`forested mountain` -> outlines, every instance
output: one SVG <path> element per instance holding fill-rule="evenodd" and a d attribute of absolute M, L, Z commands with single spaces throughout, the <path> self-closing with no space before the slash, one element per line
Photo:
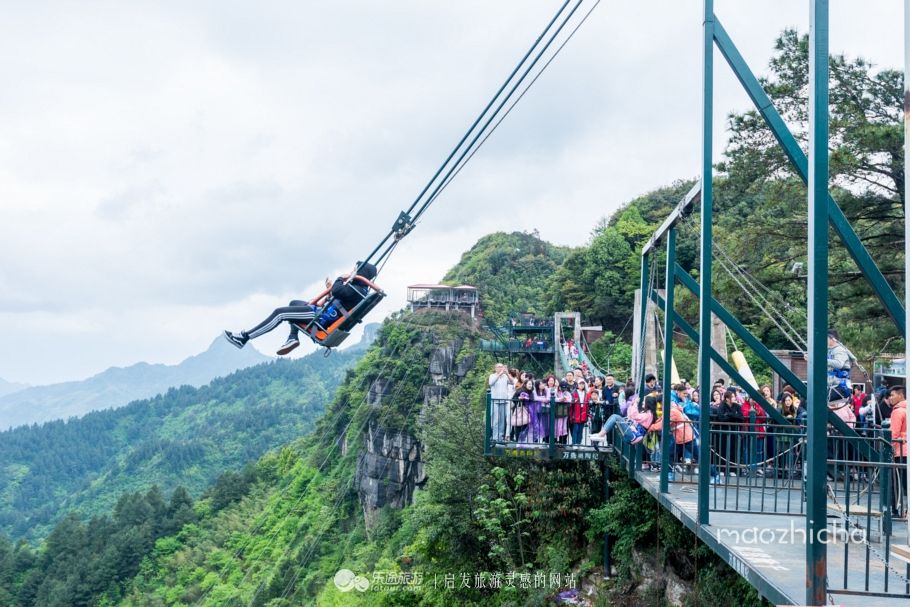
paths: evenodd
<path fill-rule="evenodd" d="M 0 377 L 0 397 L 17 391 L 22 390 L 28 387 L 27 385 L 8 381 Z"/>
<path fill-rule="evenodd" d="M 238 371 L 201 388 L 179 387 L 148 400 L 137 401 L 118 409 L 92 412 L 80 418 L 12 429 L 0 435 L 0 531 L 15 538 L 41 538 L 67 511 L 91 514 L 108 512 L 125 491 L 143 491 L 156 484 L 166 492 L 181 484 L 195 494 L 209 486 L 220 473 L 254 461 L 265 452 L 308 432 L 343 379 L 344 374 L 364 353 L 367 341 L 326 358 L 319 352 L 294 360 L 279 360 Z M 367 331 L 368 340 L 375 333 Z"/>
<path fill-rule="evenodd" d="M 197 387 L 205 384 L 217 377 L 267 361 L 272 359 L 251 348 L 246 348 L 239 352 L 219 336 L 205 352 L 190 357 L 176 365 L 152 364 L 142 362 L 126 367 L 113 367 L 85 380 L 38 386 L 16 391 L 0 398 L 0 429 L 82 415 L 91 411 L 120 407 L 134 400 L 151 397 L 168 389 L 185 385 Z"/>

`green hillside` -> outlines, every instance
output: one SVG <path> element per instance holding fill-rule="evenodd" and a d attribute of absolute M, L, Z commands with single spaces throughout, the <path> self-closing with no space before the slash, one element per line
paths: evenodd
<path fill-rule="evenodd" d="M 264 452 L 310 431 L 345 374 L 363 353 L 361 347 L 325 358 L 319 352 L 296 360 L 281 360 L 242 370 L 200 388 L 181 386 L 149 400 L 137 401 L 119 409 L 94 412 L 80 418 L 16 428 L 0 434 L 0 531 L 8 536 L 33 540 L 43 537 L 64 514 L 75 511 L 90 515 L 109 512 L 123 492 L 144 491 L 154 484 L 169 492 L 180 484 L 195 495 L 211 485 L 222 471 L 238 468 L 259 458 Z"/>

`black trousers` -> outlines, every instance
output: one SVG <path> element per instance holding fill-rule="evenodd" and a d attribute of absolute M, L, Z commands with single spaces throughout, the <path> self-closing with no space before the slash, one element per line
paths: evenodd
<path fill-rule="evenodd" d="M 297 337 L 299 330 L 293 322 L 310 321 L 315 317 L 315 311 L 312 305 L 305 301 L 299 300 L 292 300 L 288 306 L 277 308 L 264 320 L 250 330 L 246 332 L 250 339 L 256 338 L 273 330 L 282 322 L 289 321 L 291 329 L 289 337 Z"/>

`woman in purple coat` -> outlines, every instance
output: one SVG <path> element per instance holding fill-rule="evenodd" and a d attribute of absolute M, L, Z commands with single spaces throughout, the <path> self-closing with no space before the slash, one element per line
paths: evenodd
<path fill-rule="evenodd" d="M 531 413 L 531 436 L 530 440 L 533 442 L 548 442 L 549 426 L 549 406 L 550 394 L 546 383 L 542 380 L 538 380 L 535 387 L 532 405 L 530 409 Z"/>

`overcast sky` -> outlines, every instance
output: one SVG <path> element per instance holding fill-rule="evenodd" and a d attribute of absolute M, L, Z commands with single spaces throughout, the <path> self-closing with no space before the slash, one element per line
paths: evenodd
<path fill-rule="evenodd" d="M 0 261 L 0 378 L 37 384 L 83 378 L 109 367 L 142 361 L 174 363 L 205 348 L 223 328 L 247 328 L 276 306 L 315 291 L 323 277 L 340 273 L 368 251 L 412 200 L 558 6 L 557 0 L 361 1 L 325 2 L 7 2 L 0 20 Z M 584 244 L 594 223 L 632 197 L 699 171 L 701 1 L 605 1 L 396 253 L 380 278 L 390 295 L 373 320 L 404 304 L 406 284 L 438 280 L 477 239 L 492 230 L 539 230 L 544 238 L 567 246 Z M 832 2 L 832 49 L 892 67 L 902 67 L 901 3 Z M 764 73 L 775 36 L 786 26 L 808 30 L 808 1 L 717 1 L 716 12 L 756 72 Z M 745 108 L 748 103 L 717 53 L 716 131 L 722 147 L 726 112 Z M 282 329 L 256 342 L 256 347 L 270 354 L 286 335 Z"/>

